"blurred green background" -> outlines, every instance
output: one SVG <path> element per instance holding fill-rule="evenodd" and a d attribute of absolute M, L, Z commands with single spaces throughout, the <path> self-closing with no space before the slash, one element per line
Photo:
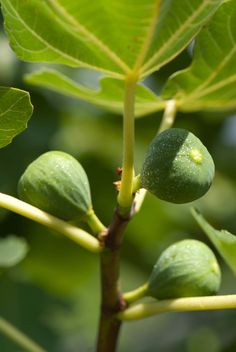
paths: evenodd
<path fill-rule="evenodd" d="M 0 313 L 51 352 L 85 352 L 94 351 L 99 302 L 99 262 L 96 256 L 85 251 L 69 240 L 41 226 L 19 216 L 0 209 L 0 236 L 4 237 L 12 233 L 27 239 L 30 249 L 26 258 L 18 265 L 2 274 L 0 278 Z M 87 172 L 90 181 L 95 210 L 104 223 L 108 225 L 116 203 L 116 193 L 112 183 L 118 179 L 116 168 L 121 166 L 122 150 L 122 118 L 80 101 L 70 99 L 45 90 L 37 89 L 25 85 L 22 79 L 23 74 L 41 66 L 19 62 L 10 48 L 2 31 L 0 37 L 0 85 L 18 87 L 30 91 L 35 110 L 27 130 L 15 139 L 12 144 L 0 150 L 0 191 L 16 196 L 17 180 L 28 164 L 45 151 L 55 149 L 68 152 L 80 160 Z M 120 340 L 119 352 L 133 351 L 138 352 L 236 352 L 236 310 L 221 311 L 167 314 L 131 323 L 124 323 Z M 175 241 L 185 238 L 196 238 L 211 245 L 196 224 L 190 214 L 190 205 L 172 205 L 148 196 L 141 211 L 128 226 L 122 253 L 121 282 L 123 290 L 130 290 L 142 284 L 148 277 L 154 263 L 162 250 Z M 214 226 L 236 233 L 236 116 L 231 113 L 212 113 L 200 112 L 189 115 L 179 113 L 175 126 L 187 128 L 197 135 L 205 144 L 211 152 L 215 161 L 217 173 L 214 183 L 207 195 L 194 203 Z M 148 144 L 155 135 L 162 115 L 158 113 L 136 121 L 136 170 L 139 171 Z M 186 67 L 191 61 L 190 51 L 186 51 L 145 83 L 158 93 L 169 75 L 179 69 Z M 223 273 L 222 293 L 234 293 L 236 289 L 236 279 L 219 257 Z M 90 86 L 96 84 L 96 76 L 87 70 L 73 70 L 63 67 L 63 71 Z M 17 352 L 22 350 L 0 334 L 0 352 Z"/>

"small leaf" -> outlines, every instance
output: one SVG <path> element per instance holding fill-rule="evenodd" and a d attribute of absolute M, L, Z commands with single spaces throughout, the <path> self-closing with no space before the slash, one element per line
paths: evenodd
<path fill-rule="evenodd" d="M 123 79 L 132 70 L 141 71 L 141 79 L 158 69 L 177 55 L 180 51 L 184 49 L 218 7 L 222 0 L 181 0 L 181 7 L 179 0 L 93 0 L 89 1 L 83 0 L 1 0 L 3 14 L 5 19 L 5 29 L 10 39 L 12 48 L 21 59 L 32 62 L 47 62 L 63 64 L 76 67 L 82 66 L 103 72 L 112 77 Z"/>
<path fill-rule="evenodd" d="M 236 65 L 236 11 L 235 0 L 224 2 L 206 27 L 201 32 L 197 38 L 194 50 L 193 62 L 189 68 L 176 73 L 171 76 L 163 92 L 162 97 L 166 99 L 175 98 L 180 110 L 187 111 L 192 111 L 202 109 L 209 109 L 213 110 L 226 109 L 234 109 L 236 106 L 236 73 L 235 69 Z"/>
<path fill-rule="evenodd" d="M 0 87 L 0 148 L 4 147 L 11 142 L 13 138 L 21 132 L 27 127 L 27 123 L 32 113 L 33 109 L 30 101 L 30 97 L 28 93 L 19 89 L 11 88 Z"/>
<path fill-rule="evenodd" d="M 196 209 L 192 208 L 191 212 L 197 222 L 202 229 L 208 237 L 212 242 L 225 261 L 234 273 L 235 275 L 236 273 L 236 236 L 225 230 L 220 230 L 222 231 L 217 230 L 210 225 L 204 218 Z"/>
<path fill-rule="evenodd" d="M 59 93 L 61 93 L 71 97 L 78 98 L 102 107 L 117 113 L 122 113 L 123 107 L 124 82 L 113 78 L 105 77 L 100 80 L 100 89 L 98 90 L 88 88 L 72 80 L 58 71 L 50 69 L 43 69 L 32 73 L 25 75 L 25 81 L 33 85 L 45 87 Z M 165 101 L 162 100 L 157 96 L 148 88 L 143 85 L 139 84 L 136 90 L 136 117 L 140 116 L 163 109 L 165 105 Z"/>
<path fill-rule="evenodd" d="M 0 239 L 0 266 L 1 268 L 5 268 L 13 266 L 20 262 L 26 255 L 28 251 L 28 245 L 26 241 L 22 238 L 17 237 L 13 235 L 9 235 L 8 237 Z"/>

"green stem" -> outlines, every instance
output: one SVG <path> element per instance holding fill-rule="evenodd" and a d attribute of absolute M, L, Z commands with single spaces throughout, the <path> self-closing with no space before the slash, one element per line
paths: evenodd
<path fill-rule="evenodd" d="M 168 100 L 166 103 L 166 107 L 163 116 L 162 121 L 161 123 L 157 134 L 158 134 L 169 128 L 171 128 L 174 122 L 176 114 L 176 108 L 177 110 L 176 104 L 176 100 L 172 99 L 173 100 Z"/>
<path fill-rule="evenodd" d="M 176 299 L 166 300 L 159 301 L 155 303 L 149 303 L 139 304 L 131 307 L 118 314 L 118 318 L 122 320 L 135 320 L 144 318 L 162 313 L 168 312 L 185 311 L 210 310 L 229 309 L 236 308 L 236 295 L 225 295 L 223 296 L 216 296 L 196 297 L 180 298 Z"/>
<path fill-rule="evenodd" d="M 120 214 L 126 215 L 129 211 L 132 205 L 133 199 L 133 192 L 134 164 L 134 118 L 135 96 L 135 92 L 136 88 L 137 78 L 136 74 L 130 74 L 127 78 L 125 84 L 124 110 L 123 136 L 123 158 L 122 175 L 119 195 L 118 196 L 118 202 L 120 209 Z"/>
<path fill-rule="evenodd" d="M 8 195 L 0 193 L 0 207 L 2 207 L 16 213 L 32 220 L 48 227 L 66 236 L 90 251 L 97 253 L 102 251 L 102 248 L 98 240 L 91 235 L 85 231 L 69 224 L 68 223 L 33 206 L 18 199 Z"/>
<path fill-rule="evenodd" d="M 128 304 L 132 303 L 141 298 L 145 296 L 147 292 L 148 286 L 148 285 L 146 282 L 145 284 L 132 291 L 127 292 L 123 294 L 123 298 Z"/>
<path fill-rule="evenodd" d="M 133 180 L 133 184 L 132 193 L 135 194 L 141 187 L 140 178 L 140 174 L 136 176 L 135 176 Z"/>
<path fill-rule="evenodd" d="M 93 232 L 93 233 L 97 235 L 106 230 L 106 228 L 102 223 L 95 213 L 93 209 L 91 209 L 87 212 L 86 216 L 85 221 L 89 226 Z"/>
<path fill-rule="evenodd" d="M 24 349 L 25 351 L 32 352 L 46 352 L 46 351 L 22 332 L 20 331 L 15 327 L 7 321 L 4 318 L 0 317 L 0 331 L 9 338 Z"/>

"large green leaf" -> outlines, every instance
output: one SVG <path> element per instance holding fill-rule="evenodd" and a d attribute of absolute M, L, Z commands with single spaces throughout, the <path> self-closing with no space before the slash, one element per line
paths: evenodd
<path fill-rule="evenodd" d="M 196 221 L 212 242 L 225 261 L 235 274 L 236 274 L 236 236 L 225 230 L 220 230 L 222 231 L 217 230 L 210 225 L 199 212 L 194 209 L 192 209 L 192 213 Z"/>
<path fill-rule="evenodd" d="M 164 65 L 184 49 L 218 7 L 222 0 L 171 0 L 75 0 L 1 0 L 3 13 L 5 18 L 5 25 L 12 47 L 20 58 L 27 61 L 34 61 L 60 63 L 72 66 L 80 66 L 87 67 L 104 72 L 108 75 L 122 79 L 131 70 L 140 71 L 142 78 Z"/>
<path fill-rule="evenodd" d="M 56 70 L 48 69 L 44 69 L 25 75 L 26 82 L 38 86 L 45 87 L 62 94 L 87 101 L 115 112 L 121 113 L 123 109 L 124 82 L 113 78 L 105 77 L 100 80 L 100 89 L 97 90 L 89 88 L 75 82 Z M 136 103 L 135 107 L 136 111 L 136 117 L 141 116 L 161 109 L 165 106 L 165 102 L 158 97 L 150 90 L 146 87 L 142 85 L 138 85 L 136 91 Z"/>
<path fill-rule="evenodd" d="M 170 79 L 165 88 L 163 94 L 163 98 L 176 98 L 179 106 L 181 110 L 189 111 L 203 109 L 231 109 L 236 107 L 236 0 L 231 0 L 224 3 L 212 18 L 209 24 L 200 34 L 197 38 L 194 53 L 193 61 L 190 67 L 173 75 Z"/>
<path fill-rule="evenodd" d="M 10 267 L 17 264 L 18 263 L 24 258 L 28 251 L 28 246 L 26 242 L 23 238 L 20 238 L 13 235 L 9 235 L 8 237 L 0 239 L 0 266 L 1 268 L 5 268 Z"/>
<path fill-rule="evenodd" d="M 24 91 L 18 89 L 12 88 L 0 87 L 0 148 L 5 146 L 11 142 L 13 138 L 25 129 L 28 121 L 32 113 L 33 108 L 30 101 L 30 97 L 28 93 Z"/>

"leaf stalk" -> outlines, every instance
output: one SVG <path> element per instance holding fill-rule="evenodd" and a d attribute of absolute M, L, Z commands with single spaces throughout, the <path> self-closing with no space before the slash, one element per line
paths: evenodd
<path fill-rule="evenodd" d="M 118 202 L 120 209 L 120 213 L 124 215 L 129 213 L 133 200 L 133 195 L 132 188 L 133 190 L 134 168 L 134 118 L 135 96 L 136 85 L 138 80 L 137 74 L 132 73 L 127 76 L 125 84 L 124 103 L 124 112 L 123 135 L 123 160 L 122 175 L 119 195 L 118 196 Z"/>
<path fill-rule="evenodd" d="M 174 122 L 177 110 L 176 101 L 175 99 L 171 99 L 166 102 L 166 105 L 162 120 L 157 134 L 159 134 L 165 130 L 172 127 L 172 126 Z"/>
<path fill-rule="evenodd" d="M 86 249 L 94 253 L 98 253 L 102 251 L 102 247 L 99 241 L 90 234 L 85 231 L 66 222 L 33 206 L 29 204 L 18 199 L 3 193 L 0 193 L 0 207 L 2 207 L 16 213 L 32 220 L 50 228 L 64 235 L 77 243 Z"/>
<path fill-rule="evenodd" d="M 126 309 L 118 314 L 117 317 L 122 320 L 137 320 L 156 315 L 161 313 L 183 311 L 195 311 L 208 310 L 231 309 L 236 308 L 236 295 L 224 295 L 220 296 L 191 297 L 166 300 L 161 300 L 154 303 L 148 303 L 138 304 Z"/>

